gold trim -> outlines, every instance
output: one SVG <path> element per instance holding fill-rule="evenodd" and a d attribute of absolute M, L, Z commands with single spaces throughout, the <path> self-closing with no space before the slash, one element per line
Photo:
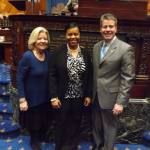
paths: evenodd
<path fill-rule="evenodd" d="M 144 80 L 150 80 L 150 76 L 146 75 L 136 75 L 136 79 L 139 80 L 137 79 Z"/>
<path fill-rule="evenodd" d="M 147 5 L 147 16 L 150 16 L 150 0 L 148 0 Z"/>

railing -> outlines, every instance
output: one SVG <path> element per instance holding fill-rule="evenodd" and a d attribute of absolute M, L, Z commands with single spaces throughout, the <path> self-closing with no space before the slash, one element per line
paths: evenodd
<path fill-rule="evenodd" d="M 4 16 L 3 19 L 0 19 L 0 29 L 5 29 L 6 30 L 11 28 L 12 26 L 11 22 L 10 22 L 8 17 Z"/>

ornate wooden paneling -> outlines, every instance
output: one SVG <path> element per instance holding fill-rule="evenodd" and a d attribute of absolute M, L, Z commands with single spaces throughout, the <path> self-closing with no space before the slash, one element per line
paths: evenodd
<path fill-rule="evenodd" d="M 147 17 L 147 2 L 148 4 L 147 0 L 88 0 L 90 1 L 84 0 L 80 0 L 79 3 L 79 15 L 82 16 L 94 17 L 98 17 L 102 14 L 107 12 L 115 14 L 119 19 L 141 20 L 145 20 Z"/>
<path fill-rule="evenodd" d="M 10 64 L 12 64 L 13 59 L 12 58 L 12 42 L 11 31 L 8 29 L 0 29 L 0 36 L 3 36 L 4 37 L 4 41 L 0 41 L 0 54 L 1 56 L 0 57 L 2 62 Z"/>
<path fill-rule="evenodd" d="M 96 42 L 100 40 L 101 38 L 99 31 L 99 18 L 79 17 L 52 16 L 37 16 L 31 15 L 27 16 L 23 16 L 19 15 L 21 16 L 10 16 L 10 20 L 11 20 L 13 25 L 12 29 L 13 45 L 14 46 L 13 51 L 13 60 L 14 66 L 17 66 L 17 64 L 24 51 L 26 50 L 27 46 L 27 41 L 29 34 L 33 28 L 38 26 L 42 26 L 46 27 L 49 31 L 51 36 L 51 50 L 55 50 L 57 46 L 61 45 L 65 41 L 64 32 L 64 27 L 66 23 L 71 21 L 75 21 L 80 24 L 81 30 L 81 43 L 82 45 L 87 47 L 87 51 L 88 50 L 92 51 L 93 46 Z M 129 43 L 135 48 L 136 60 L 136 80 L 133 88 L 131 93 L 131 97 L 136 98 L 144 98 L 149 96 L 149 92 L 148 92 L 150 84 L 150 58 L 149 60 L 150 54 L 150 27 L 150 21 L 146 21 L 134 20 L 136 21 L 128 20 L 119 20 L 118 27 L 118 36 L 123 40 Z"/>

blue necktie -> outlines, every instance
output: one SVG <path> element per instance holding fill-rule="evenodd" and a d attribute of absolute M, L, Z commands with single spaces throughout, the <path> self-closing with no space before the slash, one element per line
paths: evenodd
<path fill-rule="evenodd" d="M 100 59 L 102 60 L 104 57 L 107 51 L 107 48 L 105 43 L 100 50 Z"/>

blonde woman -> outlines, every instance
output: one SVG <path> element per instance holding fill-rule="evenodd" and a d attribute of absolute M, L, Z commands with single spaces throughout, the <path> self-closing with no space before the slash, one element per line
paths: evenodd
<path fill-rule="evenodd" d="M 17 85 L 19 93 L 20 99 L 19 98 L 20 113 L 19 120 L 22 127 L 27 129 L 30 135 L 31 139 L 31 146 L 33 150 L 40 150 L 40 142 L 46 139 L 46 134 L 50 124 L 51 120 L 51 107 L 49 103 L 48 88 L 48 60 L 50 56 L 50 55 L 47 50 L 49 47 L 50 41 L 50 37 L 48 31 L 43 27 L 36 27 L 31 33 L 28 42 L 28 49 L 24 54 L 19 63 L 17 73 Z"/>

